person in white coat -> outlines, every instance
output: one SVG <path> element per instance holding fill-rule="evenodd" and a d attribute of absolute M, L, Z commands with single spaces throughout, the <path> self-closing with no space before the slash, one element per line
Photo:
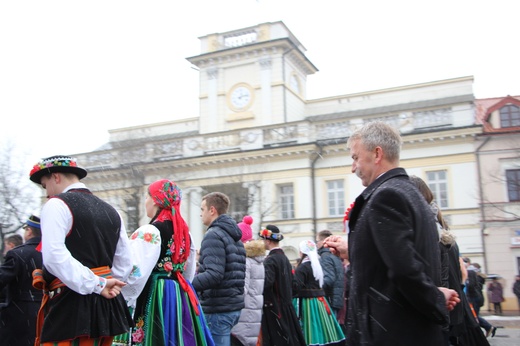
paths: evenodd
<path fill-rule="evenodd" d="M 265 272 L 263 264 L 265 257 L 265 248 L 263 240 L 252 240 L 252 234 L 251 225 L 253 222 L 252 216 L 245 216 L 242 222 L 238 224 L 242 232 L 242 239 L 246 252 L 246 273 L 244 291 L 245 307 L 242 309 L 239 321 L 232 329 L 232 345 L 256 346 L 259 335 L 262 315 L 263 299 L 263 292 Z"/>

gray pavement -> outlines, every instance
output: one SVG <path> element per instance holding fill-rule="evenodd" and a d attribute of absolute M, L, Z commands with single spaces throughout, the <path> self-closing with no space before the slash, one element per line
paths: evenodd
<path fill-rule="evenodd" d="M 489 337 L 488 339 L 490 346 L 520 346 L 520 329 L 516 328 L 515 329 L 511 328 L 498 328 L 495 337 Z"/>
<path fill-rule="evenodd" d="M 481 311 L 481 317 L 485 318 L 489 322 L 494 326 L 497 327 L 497 330 L 494 337 L 489 337 L 488 340 L 491 346 L 520 346 L 520 317 L 517 312 L 504 312 L 504 315 L 500 316 L 492 315 L 485 313 Z"/>

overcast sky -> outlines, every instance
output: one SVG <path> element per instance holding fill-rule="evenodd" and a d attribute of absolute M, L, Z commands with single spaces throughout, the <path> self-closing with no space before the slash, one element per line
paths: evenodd
<path fill-rule="evenodd" d="M 0 140 L 12 140 L 26 151 L 33 162 L 44 156 L 88 152 L 108 141 L 108 130 L 142 124 L 174 120 L 198 116 L 198 73 L 185 58 L 200 54 L 199 36 L 252 26 L 264 22 L 283 21 L 307 50 L 307 56 L 319 71 L 307 79 L 307 97 L 311 99 L 474 75 L 474 93 L 477 98 L 520 95 L 520 51 L 518 47 L 520 0 L 471 1 L 461 0 L 422 1 L 298 0 L 213 0 L 167 1 L 97 0 L 31 1 L 0 1 Z"/>

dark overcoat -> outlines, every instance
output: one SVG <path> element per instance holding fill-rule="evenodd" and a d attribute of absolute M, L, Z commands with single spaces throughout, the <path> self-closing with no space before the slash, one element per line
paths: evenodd
<path fill-rule="evenodd" d="M 431 210 L 420 193 L 412 184 L 403 168 L 395 168 L 383 174 L 370 184 L 356 200 L 350 216 L 349 229 L 350 288 L 348 309 L 347 345 L 439 345 L 443 344 L 441 326 L 448 321 L 444 295 L 437 288 L 440 284 L 440 255 L 438 246 L 439 238 L 436 224 L 431 215 Z"/>
<path fill-rule="evenodd" d="M 264 294 L 264 304 L 261 325 L 261 338 L 263 346 L 298 346 L 305 345 L 305 341 L 297 315 L 292 303 L 292 282 L 293 280 L 292 267 L 288 259 L 281 248 L 271 249 L 264 261 L 265 275 L 263 296 Z"/>
<path fill-rule="evenodd" d="M 30 239 L 25 243 L 7 252 L 5 259 L 5 263 L 0 267 L 0 289 L 6 288 L 7 294 L 7 299 L 6 304 L 0 311 L 0 344 L 7 346 L 15 346 L 34 345 L 36 326 L 36 319 L 41 303 L 43 293 L 32 286 L 32 272 L 36 269 L 42 269 L 42 254 L 36 248 L 40 241 L 41 237 L 35 237 Z"/>

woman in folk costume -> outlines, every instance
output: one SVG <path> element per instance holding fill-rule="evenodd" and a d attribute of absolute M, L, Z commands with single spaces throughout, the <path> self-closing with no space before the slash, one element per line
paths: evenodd
<path fill-rule="evenodd" d="M 181 190 L 173 181 L 164 179 L 153 182 L 149 187 L 145 205 L 147 216 L 151 218 L 150 224 L 141 227 L 131 235 L 131 241 L 133 260 L 135 264 L 127 285 L 122 292 L 134 316 L 135 326 L 131 332 L 131 345 L 155 346 L 168 345 L 214 345 L 196 294 L 189 281 L 193 275 L 195 253 L 192 246 L 188 227 L 180 212 Z"/>
<path fill-rule="evenodd" d="M 322 288 L 323 284 L 323 271 L 320 264 L 316 244 L 310 240 L 306 240 L 299 243 L 300 253 L 300 262 L 295 271 L 293 282 L 293 303 L 300 321 L 305 339 L 307 345 L 345 345 L 345 336 L 325 297 L 325 293 Z"/>

